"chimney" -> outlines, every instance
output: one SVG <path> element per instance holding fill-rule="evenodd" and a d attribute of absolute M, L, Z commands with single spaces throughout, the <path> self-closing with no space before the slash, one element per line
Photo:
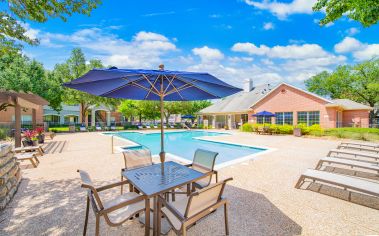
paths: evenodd
<path fill-rule="evenodd" d="M 245 92 L 249 92 L 254 88 L 253 79 L 249 78 L 251 79 L 246 79 L 244 82 L 243 89 Z"/>

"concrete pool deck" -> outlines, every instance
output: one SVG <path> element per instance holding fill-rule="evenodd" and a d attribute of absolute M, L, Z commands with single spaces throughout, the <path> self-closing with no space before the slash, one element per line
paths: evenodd
<path fill-rule="evenodd" d="M 219 171 L 220 179 L 230 177 L 235 178 L 226 188 L 225 196 L 230 200 L 229 217 L 230 231 L 231 235 L 379 235 L 379 211 L 374 209 L 308 190 L 295 189 L 294 186 L 300 175 L 308 168 L 314 168 L 318 160 L 326 155 L 329 149 L 335 148 L 341 141 L 304 138 L 298 138 L 291 136 L 276 136 L 256 135 L 249 133 L 232 132 L 231 136 L 217 136 L 209 138 L 210 140 L 231 142 L 254 146 L 265 146 L 276 149 L 251 160 L 223 168 Z M 120 170 L 123 166 L 122 153 L 111 154 L 111 137 L 96 133 L 59 134 L 48 144 L 50 153 L 40 158 L 41 164 L 36 168 L 29 168 L 23 162 L 23 179 L 15 197 L 4 211 L 0 213 L 0 235 L 82 235 L 85 211 L 85 193 L 80 187 L 79 177 L 76 170 L 81 169 L 88 171 L 96 184 L 103 185 L 120 179 Z M 188 231 L 188 235 L 224 235 L 223 211 L 218 211 L 203 219 Z M 101 220 L 101 235 L 143 235 L 144 231 L 136 219 L 116 228 L 109 227 Z M 88 228 L 88 235 L 94 235 L 94 214 L 91 211 Z M 122 146 L 127 144 L 125 140 L 115 139 L 115 146 Z M 108 196 L 119 193 L 118 189 L 109 193 Z M 325 187 L 324 192 L 333 191 Z M 369 199 L 376 206 L 375 199 Z"/>

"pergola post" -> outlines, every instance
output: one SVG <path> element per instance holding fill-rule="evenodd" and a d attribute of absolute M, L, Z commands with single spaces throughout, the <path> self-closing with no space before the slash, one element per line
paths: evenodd
<path fill-rule="evenodd" d="M 33 108 L 32 111 L 32 128 L 35 129 L 36 127 L 36 109 Z"/>
<path fill-rule="evenodd" d="M 20 104 L 16 101 L 14 108 L 15 108 L 15 142 L 15 147 L 20 147 L 21 145 L 21 108 Z"/>

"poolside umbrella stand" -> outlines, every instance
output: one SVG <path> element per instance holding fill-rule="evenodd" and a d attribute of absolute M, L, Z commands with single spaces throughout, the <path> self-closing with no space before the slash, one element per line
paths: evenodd
<path fill-rule="evenodd" d="M 267 116 L 267 118 L 275 117 L 276 115 L 270 112 L 266 111 L 262 111 L 260 112 L 259 112 L 255 114 L 254 114 L 251 116 L 258 117 L 263 117 L 265 122 Z"/>
<path fill-rule="evenodd" d="M 119 98 L 135 100 L 156 100 L 160 101 L 161 120 L 161 146 L 160 159 L 162 163 L 162 173 L 164 169 L 165 154 L 164 147 L 164 136 L 163 121 L 164 101 L 186 101 L 201 100 L 216 99 L 231 95 L 242 90 L 222 81 L 207 73 L 175 71 L 164 70 L 164 66 L 160 65 L 158 70 L 126 69 L 119 69 L 115 67 L 107 69 L 93 69 L 81 77 L 63 85 L 67 87 L 85 92 L 93 95 L 111 98 Z"/>

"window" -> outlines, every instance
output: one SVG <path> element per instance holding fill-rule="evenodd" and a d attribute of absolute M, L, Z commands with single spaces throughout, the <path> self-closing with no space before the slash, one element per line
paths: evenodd
<path fill-rule="evenodd" d="M 278 125 L 282 125 L 286 124 L 291 125 L 293 124 L 293 112 L 279 112 L 275 113 L 276 116 L 275 121 L 276 119 L 276 124 Z"/>
<path fill-rule="evenodd" d="M 265 124 L 265 123 L 267 124 L 271 124 L 271 117 L 257 116 L 257 123 L 260 124 Z"/>
<path fill-rule="evenodd" d="M 241 114 L 242 123 L 244 124 L 248 122 L 248 114 Z"/>
<path fill-rule="evenodd" d="M 298 124 L 304 124 L 308 126 L 311 126 L 315 124 L 320 124 L 320 112 L 318 111 L 312 111 L 308 112 L 298 112 Z"/>
<path fill-rule="evenodd" d="M 313 112 L 309 112 L 308 115 L 308 126 L 310 126 L 316 124 L 320 124 L 320 112 L 318 111 L 311 111 Z"/>

